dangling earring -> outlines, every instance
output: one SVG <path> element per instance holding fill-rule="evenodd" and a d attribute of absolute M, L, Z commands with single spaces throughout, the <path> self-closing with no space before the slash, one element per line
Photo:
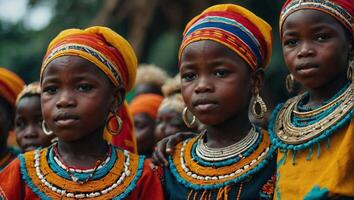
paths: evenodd
<path fill-rule="evenodd" d="M 265 103 L 261 97 L 260 97 L 258 88 L 256 88 L 255 93 L 256 97 L 255 95 L 252 105 L 252 107 L 251 111 L 255 118 L 259 119 L 263 118 L 265 114 L 267 111 L 267 107 Z M 260 111 L 261 112 L 257 113 L 256 108 L 256 104 L 258 103 L 260 107 Z"/>
<path fill-rule="evenodd" d="M 116 114 L 114 114 L 108 118 L 106 125 L 106 127 L 109 133 L 114 136 L 118 135 L 121 131 L 122 130 L 123 122 L 121 118 L 115 113 Z M 115 130 L 110 126 L 110 122 L 113 117 L 115 118 L 118 126 L 119 127 Z"/>
<path fill-rule="evenodd" d="M 193 114 L 192 120 L 190 123 L 189 121 L 187 112 L 188 110 L 186 106 L 183 110 L 182 114 L 182 118 L 185 124 L 188 128 L 195 128 L 196 124 L 196 118 Z"/>
<path fill-rule="evenodd" d="M 44 119 L 42 122 L 42 129 L 45 134 L 49 136 L 53 134 L 53 131 L 47 129 Z"/>
<path fill-rule="evenodd" d="M 292 74 L 288 74 L 286 77 L 285 82 L 286 89 L 288 92 L 289 93 L 295 92 L 294 91 L 294 78 Z"/>
<path fill-rule="evenodd" d="M 354 67 L 353 60 L 352 60 L 349 65 L 347 71 L 347 76 L 348 80 L 350 80 L 354 81 Z"/>

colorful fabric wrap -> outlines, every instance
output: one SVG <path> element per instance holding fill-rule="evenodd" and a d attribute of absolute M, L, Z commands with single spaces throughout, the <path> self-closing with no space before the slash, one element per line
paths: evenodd
<path fill-rule="evenodd" d="M 179 60 L 181 60 L 181 56 L 184 49 L 187 45 L 193 42 L 203 40 L 212 40 L 228 47 L 248 63 L 253 70 L 261 67 L 265 68 L 269 64 L 272 51 L 272 37 L 271 33 L 272 29 L 270 25 L 260 18 L 245 8 L 231 4 L 219 4 L 211 7 L 205 10 L 199 15 L 192 19 L 187 25 L 183 33 L 183 39 L 179 51 Z"/>
<path fill-rule="evenodd" d="M 16 99 L 16 104 L 18 104 L 19 100 L 26 96 L 30 95 L 31 96 L 36 95 L 40 96 L 41 90 L 39 82 L 33 82 L 33 83 L 26 85 L 23 89 L 18 95 Z"/>
<path fill-rule="evenodd" d="M 320 11 L 330 15 L 339 21 L 349 32 L 353 34 L 353 19 L 354 7 L 353 0 L 287 0 L 284 4 L 281 10 L 279 26 L 280 28 L 280 33 L 282 33 L 282 29 L 284 22 L 289 15 L 299 10 L 307 9 L 311 9 Z"/>
<path fill-rule="evenodd" d="M 11 106 L 15 106 L 16 98 L 23 88 L 24 84 L 23 80 L 17 75 L 9 70 L 8 70 L 4 68 L 0 68 L 0 97 L 4 98 Z"/>
<path fill-rule="evenodd" d="M 112 30 L 106 27 L 95 26 L 83 30 L 79 29 L 68 29 L 63 31 L 51 41 L 43 60 L 40 75 L 40 79 L 42 80 L 43 73 L 50 62 L 59 57 L 64 56 L 78 56 L 91 62 L 101 70 L 103 71 L 115 86 L 123 86 L 126 92 L 129 92 L 132 88 L 135 82 L 137 67 L 137 59 L 133 49 L 129 43 L 121 36 Z M 124 103 L 117 115 L 123 120 L 123 128 L 119 135 L 115 136 L 111 136 L 106 130 L 104 136 L 109 142 L 135 153 L 137 150 L 132 118 L 129 114 L 126 102 Z M 107 123 L 112 127 L 118 127 L 118 124 L 114 119 Z"/>
<path fill-rule="evenodd" d="M 129 108 L 133 116 L 137 114 L 138 113 L 147 113 L 151 118 L 156 119 L 157 117 L 157 115 L 158 109 L 163 99 L 163 96 L 155 94 L 141 94 L 134 98 L 132 102 L 130 103 Z"/>

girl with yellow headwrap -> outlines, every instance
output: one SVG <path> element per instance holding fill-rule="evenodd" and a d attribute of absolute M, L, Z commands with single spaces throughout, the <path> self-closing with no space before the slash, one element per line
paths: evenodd
<path fill-rule="evenodd" d="M 0 198 L 5 199 L 133 199 L 162 199 L 162 191 L 159 179 L 151 170 L 148 162 L 144 158 L 109 144 L 102 138 L 105 127 L 111 134 L 118 134 L 125 129 L 124 124 L 130 121 L 124 102 L 125 93 L 131 89 L 135 79 L 137 61 L 133 49 L 127 41 L 109 28 L 101 27 L 91 27 L 84 30 L 74 29 L 65 30 L 52 40 L 44 57 L 40 75 L 41 91 L 41 101 L 43 117 L 42 127 L 46 134 L 55 134 L 58 138 L 58 142 L 47 148 L 34 150 L 21 155 L 0 174 Z"/>
<path fill-rule="evenodd" d="M 230 4 L 223 4 L 210 7 L 191 20 L 186 26 L 179 52 L 179 65 L 181 76 L 181 87 L 182 95 L 186 105 L 185 114 L 185 123 L 189 126 L 194 125 L 195 119 L 188 121 L 187 113 L 191 112 L 205 127 L 205 131 L 193 138 L 184 140 L 176 145 L 173 155 L 169 157 L 169 166 L 165 169 L 164 176 L 165 198 L 170 199 L 272 199 L 273 195 L 275 176 L 275 150 L 266 131 L 252 124 L 247 116 L 250 105 L 256 118 L 262 118 L 266 110 L 265 104 L 259 95 L 259 91 L 263 76 L 263 69 L 268 65 L 271 54 L 271 27 L 264 21 L 243 7 Z M 255 109 L 257 103 L 262 110 Z"/>

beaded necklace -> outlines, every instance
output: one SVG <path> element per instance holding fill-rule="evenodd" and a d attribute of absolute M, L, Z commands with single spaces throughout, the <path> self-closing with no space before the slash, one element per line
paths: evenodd
<path fill-rule="evenodd" d="M 289 100 L 285 103 L 277 106 L 272 117 L 269 131 L 274 142 L 282 149 L 294 150 L 295 151 L 307 148 L 311 148 L 314 144 L 319 142 L 327 138 L 338 129 L 352 120 L 354 113 L 354 100 L 353 83 L 349 83 L 341 90 L 329 100 L 322 105 L 311 109 L 302 107 L 304 106 L 302 105 L 307 94 L 303 94 L 295 97 Z"/>
<path fill-rule="evenodd" d="M 112 146 L 110 146 L 111 151 L 110 158 L 107 157 L 99 166 L 91 169 L 69 169 L 59 165 L 59 159 L 54 159 L 55 155 L 52 147 L 47 148 L 26 153 L 19 156 L 21 172 L 23 179 L 28 186 L 36 195 L 42 199 L 58 199 L 62 198 L 75 199 L 89 198 L 112 199 L 123 199 L 134 189 L 136 184 L 142 173 L 144 158 L 132 154 L 127 151 L 123 151 Z M 83 183 L 73 180 L 70 174 L 81 180 L 84 179 Z"/>
<path fill-rule="evenodd" d="M 209 190 L 218 189 L 233 184 L 237 184 L 256 173 L 266 165 L 272 156 L 275 149 L 270 144 L 269 136 L 265 133 L 256 128 L 256 131 L 258 136 L 249 149 L 245 150 L 242 158 L 236 154 L 232 157 L 219 162 L 203 160 L 196 152 L 196 146 L 201 137 L 201 136 L 186 140 L 180 143 L 176 146 L 174 156 L 169 157 L 170 169 L 173 175 L 177 180 L 188 188 L 195 190 Z"/>

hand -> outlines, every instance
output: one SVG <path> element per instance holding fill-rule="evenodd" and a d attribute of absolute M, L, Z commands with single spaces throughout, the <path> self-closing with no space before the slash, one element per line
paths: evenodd
<path fill-rule="evenodd" d="M 173 154 L 175 146 L 175 145 L 184 140 L 188 138 L 190 138 L 196 136 L 196 133 L 190 132 L 180 132 L 173 135 L 166 137 L 161 140 L 156 144 L 155 149 L 152 155 L 152 161 L 154 164 L 166 167 L 168 166 L 168 162 L 167 158 L 168 156 Z"/>

